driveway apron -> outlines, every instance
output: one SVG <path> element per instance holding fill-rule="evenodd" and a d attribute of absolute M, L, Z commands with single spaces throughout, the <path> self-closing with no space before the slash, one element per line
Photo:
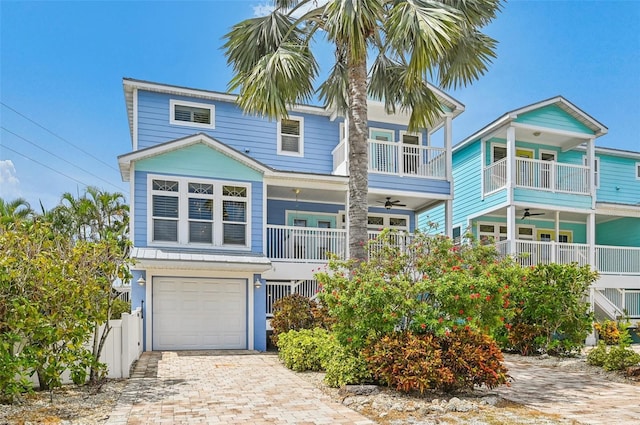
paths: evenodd
<path fill-rule="evenodd" d="M 111 425 L 160 424 L 351 424 L 363 425 L 375 423 L 358 413 L 332 400 L 312 385 L 281 365 L 276 355 L 220 352 L 152 352 L 143 354 L 124 392 L 121 396 L 107 423 Z"/>

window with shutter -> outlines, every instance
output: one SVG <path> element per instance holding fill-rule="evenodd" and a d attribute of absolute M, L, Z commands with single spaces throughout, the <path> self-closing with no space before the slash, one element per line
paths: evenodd
<path fill-rule="evenodd" d="M 278 154 L 284 155 L 303 156 L 303 117 L 291 117 L 287 119 L 281 119 L 278 123 Z"/>
<path fill-rule="evenodd" d="M 176 125 L 206 128 L 215 128 L 214 121 L 215 105 L 175 100 L 171 99 L 170 102 L 170 123 Z"/>

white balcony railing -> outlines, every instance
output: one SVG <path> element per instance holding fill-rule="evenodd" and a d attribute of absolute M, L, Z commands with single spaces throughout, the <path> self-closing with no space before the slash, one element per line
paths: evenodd
<path fill-rule="evenodd" d="M 296 261 L 305 262 L 309 261 L 324 262 L 329 258 L 329 253 L 333 253 L 343 258 L 346 249 L 346 230 L 342 229 L 327 229 L 289 226 L 275 225 L 267 225 L 267 238 L 266 253 L 268 258 L 278 260 Z"/>
<path fill-rule="evenodd" d="M 395 142 L 381 141 L 369 139 L 368 143 L 369 149 L 368 154 L 369 158 L 368 171 L 374 173 L 378 173 L 440 179 L 445 179 L 447 171 L 446 156 L 446 149 L 442 148 L 413 145 Z M 348 171 L 347 143 L 344 139 L 332 152 L 334 174 L 346 175 Z"/>
<path fill-rule="evenodd" d="M 521 264 L 527 266 L 552 263 L 565 264 L 576 263 L 580 265 L 589 265 L 589 245 L 583 244 L 516 240 L 513 245 L 513 253 L 511 241 L 506 240 L 495 243 L 496 248 L 501 256 L 512 255 L 516 256 Z M 590 265 L 601 274 L 640 275 L 640 247 L 626 247 L 595 245 L 595 264 Z"/>
<path fill-rule="evenodd" d="M 335 254 L 340 258 L 345 258 L 347 250 L 347 240 L 346 229 L 329 229 L 274 225 L 267 225 L 267 237 L 266 254 L 269 259 L 296 262 L 327 262 L 330 253 Z M 393 244 L 402 248 L 406 247 L 412 239 L 412 234 L 401 232 L 390 234 Z M 381 232 L 377 231 L 368 231 L 368 240 L 375 240 Z M 379 244 L 375 241 L 370 244 L 370 249 L 374 251 L 378 248 Z"/>
<path fill-rule="evenodd" d="M 484 168 L 484 194 L 487 195 L 506 187 L 507 181 L 507 159 L 504 158 Z"/>
<path fill-rule="evenodd" d="M 586 195 L 590 195 L 589 168 L 585 166 L 524 158 L 516 158 L 515 183 L 516 187 L 546 191 Z M 504 158 L 484 168 L 484 194 L 486 195 L 506 187 L 508 181 L 507 170 L 507 158 Z"/>
<path fill-rule="evenodd" d="M 629 247 L 607 246 L 597 245 L 595 258 L 596 260 L 596 267 L 599 273 L 629 275 L 640 274 L 640 248 L 636 247 Z"/>
<path fill-rule="evenodd" d="M 640 318 L 640 290 L 636 290 L 613 288 L 605 288 L 596 290 L 602 294 L 616 307 L 617 313 L 621 313 L 620 316 L 625 316 L 633 319 Z"/>

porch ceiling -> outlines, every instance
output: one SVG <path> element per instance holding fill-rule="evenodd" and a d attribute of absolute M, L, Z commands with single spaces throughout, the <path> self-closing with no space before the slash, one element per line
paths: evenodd
<path fill-rule="evenodd" d="M 552 129 L 531 128 L 515 127 L 515 135 L 517 141 L 557 147 L 564 151 L 571 149 L 580 145 L 587 141 L 587 134 L 584 138 L 578 137 L 574 134 L 568 134 L 561 132 L 556 132 Z M 507 127 L 505 126 L 493 135 L 494 137 L 506 139 L 507 135 Z"/>

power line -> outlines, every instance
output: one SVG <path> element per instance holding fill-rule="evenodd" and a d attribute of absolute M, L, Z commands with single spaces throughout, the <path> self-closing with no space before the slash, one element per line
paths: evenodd
<path fill-rule="evenodd" d="M 19 155 L 48 169 L 54 172 L 72 180 L 86 187 L 92 186 L 77 179 L 52 168 L 47 165 L 40 162 L 11 148 L 3 144 L 3 148 L 5 148 Z"/>
<path fill-rule="evenodd" d="M 120 188 L 109 181 L 104 179 L 101 177 L 69 161 L 46 149 L 18 134 L 8 129 L 3 126 L 0 126 L 1 129 L 11 134 L 45 152 L 53 156 L 58 159 L 67 163 L 74 167 L 112 186 L 120 190 Z"/>
<path fill-rule="evenodd" d="M 112 169 L 113 170 L 120 171 L 112 165 L 105 162 L 99 158 L 88 152 L 62 137 L 50 130 L 44 126 L 23 114 L 0 100 L 0 104 L 27 120 L 59 139 L 68 144 L 101 163 Z"/>

